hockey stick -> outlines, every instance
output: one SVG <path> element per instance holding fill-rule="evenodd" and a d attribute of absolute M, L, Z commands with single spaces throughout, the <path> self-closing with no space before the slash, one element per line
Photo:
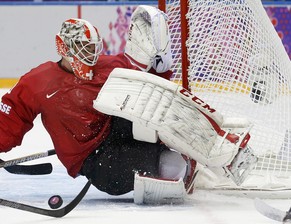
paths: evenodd
<path fill-rule="evenodd" d="M 56 154 L 54 149 L 44 152 L 38 153 L 26 156 L 15 159 L 10 160 L 1 162 L 0 164 L 0 168 L 11 166 L 13 166 L 19 163 L 25 162 L 41 158 Z"/>
<path fill-rule="evenodd" d="M 44 175 L 49 174 L 52 172 L 53 168 L 51 163 L 41 163 L 43 164 L 25 165 L 16 165 L 5 167 L 3 168 L 10 173 L 14 174 L 31 175 Z M 4 162 L 4 161 L 0 159 L 0 162 Z"/>
<path fill-rule="evenodd" d="M 30 165 L 16 165 L 16 164 L 33 160 L 53 155 L 55 154 L 55 150 L 53 149 L 46 152 L 38 153 L 23 157 L 7 161 L 4 161 L 0 159 L 0 168 L 4 168 L 7 171 L 14 174 L 18 174 L 37 175 L 41 175 L 48 174 L 52 172 L 52 165 L 49 163 Z"/>
<path fill-rule="evenodd" d="M 91 183 L 90 179 L 88 181 L 81 191 L 79 193 L 69 204 L 64 207 L 60 209 L 54 210 L 45 209 L 28 205 L 3 199 L 0 199 L 0 205 L 8 207 L 25 211 L 33 213 L 52 217 L 59 218 L 60 218 L 66 215 L 70 212 L 76 207 L 86 194 L 91 184 Z"/>
<path fill-rule="evenodd" d="M 275 220 L 281 222 L 291 222 L 291 209 L 290 207 L 289 211 L 283 211 L 279 209 L 273 207 L 267 204 L 261 200 L 257 198 L 254 201 L 256 209 L 263 215 L 273 220 Z"/>

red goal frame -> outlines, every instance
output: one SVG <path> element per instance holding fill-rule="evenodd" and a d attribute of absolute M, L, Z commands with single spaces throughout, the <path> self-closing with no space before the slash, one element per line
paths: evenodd
<path fill-rule="evenodd" d="M 186 15 L 188 11 L 188 1 L 186 0 L 182 0 L 184 1 L 180 1 L 180 9 L 181 29 L 181 43 L 182 67 L 182 86 L 187 89 L 189 90 L 188 72 L 189 62 L 188 57 L 187 48 L 186 44 L 187 38 L 189 34 L 188 21 L 187 23 Z M 167 13 L 166 8 L 167 10 L 167 6 L 166 4 L 167 0 L 159 0 L 159 4 L 158 5 L 159 9 Z"/>

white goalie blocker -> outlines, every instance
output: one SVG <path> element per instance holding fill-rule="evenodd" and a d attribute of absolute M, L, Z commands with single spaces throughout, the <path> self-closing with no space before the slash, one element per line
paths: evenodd
<path fill-rule="evenodd" d="M 248 173 L 244 172 L 240 169 L 249 170 L 249 165 L 254 163 L 255 159 L 251 149 L 245 150 L 239 150 L 245 148 L 249 139 L 249 132 L 252 126 L 246 119 L 230 118 L 226 119 L 208 104 L 180 86 L 172 82 L 149 73 L 127 69 L 116 68 L 112 72 L 100 92 L 93 104 L 94 108 L 103 113 L 124 118 L 133 122 L 133 135 L 136 140 L 144 141 L 154 143 L 159 139 L 169 147 L 177 151 L 194 159 L 201 164 L 222 175 L 230 176 L 236 184 L 240 185 L 243 181 Z M 250 162 L 244 166 L 241 166 L 245 161 Z M 238 157 L 239 151 L 243 151 L 242 155 Z"/>

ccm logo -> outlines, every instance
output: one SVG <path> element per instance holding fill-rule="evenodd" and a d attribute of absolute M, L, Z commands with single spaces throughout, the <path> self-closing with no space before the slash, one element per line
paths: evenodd
<path fill-rule="evenodd" d="M 180 90 L 180 93 L 188 98 L 191 98 L 193 102 L 194 102 L 199 105 L 203 108 L 207 110 L 211 113 L 214 113 L 216 110 L 212 108 L 202 100 L 197 97 L 193 94 L 185 89 L 181 89 L 183 90 Z"/>

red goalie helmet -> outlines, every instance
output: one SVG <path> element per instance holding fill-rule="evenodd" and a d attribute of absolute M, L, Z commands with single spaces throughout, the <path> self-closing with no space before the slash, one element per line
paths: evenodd
<path fill-rule="evenodd" d="M 102 38 L 99 35 L 97 28 L 92 25 L 87 21 L 82 19 L 70 19 L 65 21 L 62 25 L 60 32 L 56 36 L 56 45 L 58 54 L 62 56 L 66 60 L 69 62 L 74 73 L 77 77 L 86 80 L 91 80 L 93 76 L 93 67 L 97 62 L 99 56 L 103 48 Z"/>

